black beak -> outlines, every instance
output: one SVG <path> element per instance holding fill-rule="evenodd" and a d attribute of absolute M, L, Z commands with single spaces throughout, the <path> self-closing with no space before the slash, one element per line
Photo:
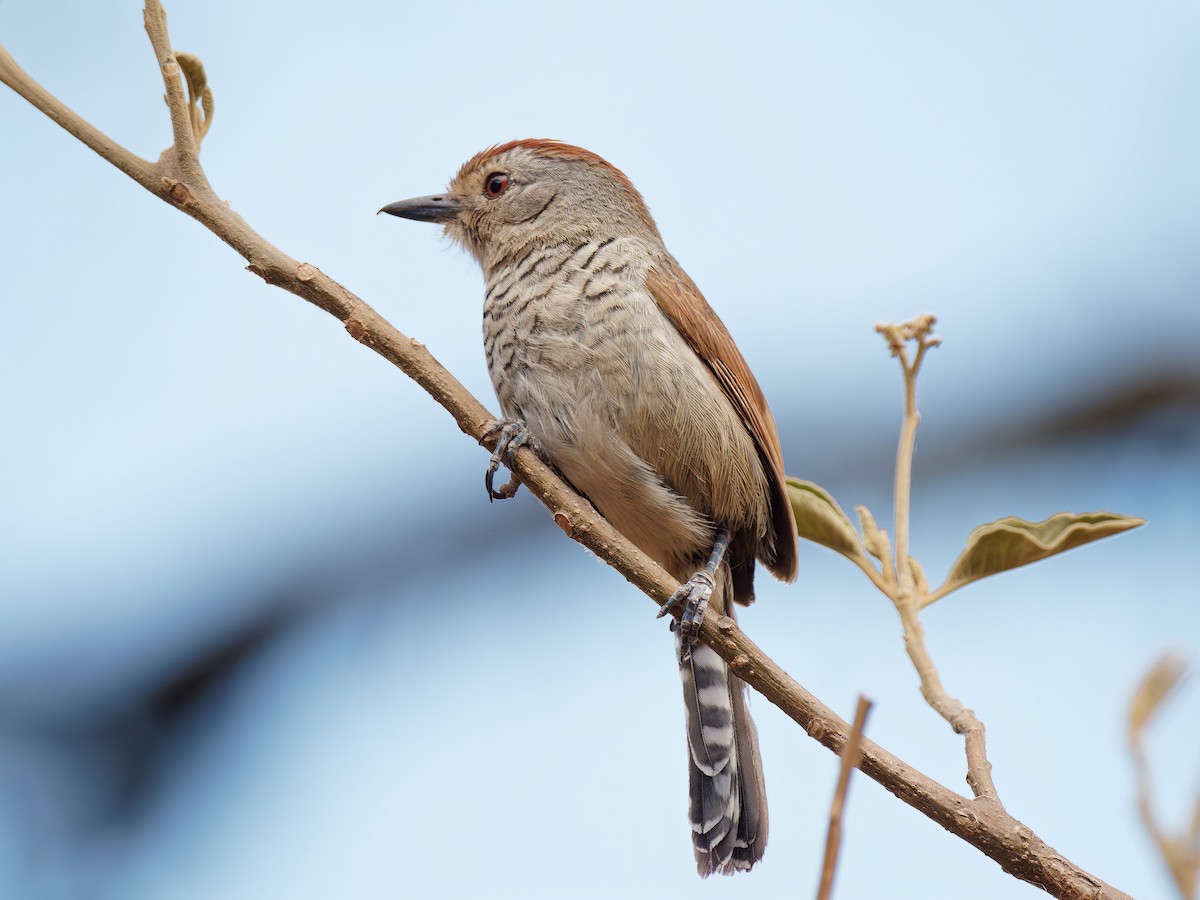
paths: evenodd
<path fill-rule="evenodd" d="M 382 207 L 378 212 L 419 221 L 441 223 L 455 218 L 461 210 L 459 202 L 446 195 L 433 195 L 399 201 Z"/>

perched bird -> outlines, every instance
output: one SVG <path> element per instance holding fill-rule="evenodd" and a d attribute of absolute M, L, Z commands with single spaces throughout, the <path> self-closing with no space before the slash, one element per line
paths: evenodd
<path fill-rule="evenodd" d="M 492 497 L 511 497 L 517 482 L 493 491 L 490 477 L 501 457 L 528 439 L 615 527 L 684 584 L 662 611 L 684 604 L 676 635 L 686 707 L 692 838 L 700 875 L 747 870 L 764 855 L 769 822 L 756 730 L 746 708 L 743 684 L 712 649 L 695 640 L 706 606 L 732 617 L 733 602 L 752 603 L 756 557 L 778 578 L 791 581 L 797 572 L 796 527 L 785 490 L 783 463 L 776 428 L 762 391 L 720 319 L 667 249 L 641 196 L 625 174 L 588 150 L 555 141 L 526 139 L 482 150 L 462 166 L 446 192 L 390 204 L 380 212 L 444 225 L 446 233 L 478 259 L 486 281 L 482 326 L 488 367 L 505 418 L 496 425 L 501 440 L 487 479 Z"/>

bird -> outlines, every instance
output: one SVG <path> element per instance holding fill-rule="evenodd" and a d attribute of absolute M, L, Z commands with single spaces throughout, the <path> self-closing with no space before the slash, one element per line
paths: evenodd
<path fill-rule="evenodd" d="M 756 559 L 783 582 L 797 576 L 796 525 L 788 498 L 778 432 L 763 392 L 723 323 L 669 251 L 642 196 L 624 173 L 592 151 L 550 139 L 523 139 L 497 144 L 470 157 L 443 192 L 388 204 L 379 212 L 443 226 L 446 235 L 477 259 L 484 277 L 483 334 L 488 370 L 503 413 L 489 432 L 499 437 L 485 480 L 490 498 L 510 498 L 518 481 L 494 489 L 491 476 L 519 445 L 529 444 L 619 531 L 682 583 L 659 614 L 681 606 L 681 620 L 673 626 L 685 702 L 691 836 L 699 875 L 745 872 L 762 858 L 768 839 L 768 813 L 757 731 L 747 709 L 744 685 L 715 651 L 696 639 L 706 613 L 734 617 L 734 605 L 753 602 Z"/>

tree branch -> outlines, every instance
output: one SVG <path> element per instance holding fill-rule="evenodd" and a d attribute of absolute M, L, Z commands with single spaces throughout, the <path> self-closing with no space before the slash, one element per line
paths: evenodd
<path fill-rule="evenodd" d="M 246 259 L 253 274 L 312 303 L 339 319 L 351 336 L 400 368 L 450 413 L 462 431 L 479 440 L 495 418 L 420 343 L 404 335 L 353 293 L 309 264 L 298 262 L 269 243 L 226 205 L 211 188 L 198 161 L 198 144 L 180 80 L 180 68 L 169 41 L 165 16 L 159 0 L 146 0 L 145 25 L 163 74 L 175 141 L 154 164 L 133 155 L 70 110 L 32 80 L 0 46 L 0 80 L 97 153 L 157 196 L 196 219 Z M 871 741 L 863 739 L 860 769 L 896 796 L 995 860 L 1005 871 L 1062 898 L 1125 898 L 1124 894 L 1066 860 L 997 804 L 965 798 L 920 773 Z M 677 585 L 662 569 L 614 528 L 531 451 L 523 447 L 514 454 L 513 470 L 546 507 L 567 535 L 584 545 L 659 604 L 669 598 Z M 705 619 L 699 636 L 729 663 L 734 672 L 835 753 L 840 753 L 849 738 L 850 726 L 793 680 L 726 617 Z"/>

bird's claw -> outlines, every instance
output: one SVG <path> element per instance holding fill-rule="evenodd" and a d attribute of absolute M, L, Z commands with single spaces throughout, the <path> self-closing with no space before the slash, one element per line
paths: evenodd
<path fill-rule="evenodd" d="M 485 431 L 480 443 L 498 434 L 496 447 L 491 455 L 485 475 L 485 485 L 490 501 L 509 499 L 515 495 L 519 487 L 520 483 L 515 474 L 505 483 L 498 488 L 494 487 L 495 474 L 502 464 L 511 469 L 512 454 L 521 447 L 529 443 L 531 439 L 524 422 L 519 419 L 500 418 L 495 420 Z"/>
<path fill-rule="evenodd" d="M 672 630 L 679 630 L 680 662 L 685 662 L 690 656 L 692 647 L 698 639 L 704 616 L 711 596 L 715 588 L 714 577 L 706 571 L 700 571 L 693 575 L 688 581 L 683 583 L 660 608 L 657 617 L 665 616 L 678 604 L 683 603 L 683 610 L 678 623 L 672 623 Z"/>

